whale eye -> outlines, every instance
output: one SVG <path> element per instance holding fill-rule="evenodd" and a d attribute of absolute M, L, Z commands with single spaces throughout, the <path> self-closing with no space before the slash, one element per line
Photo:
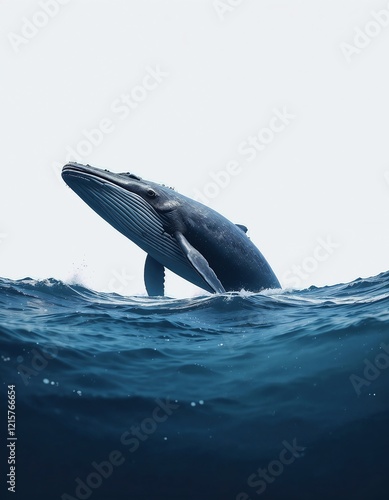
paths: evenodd
<path fill-rule="evenodd" d="M 156 193 L 153 189 L 149 188 L 148 190 L 147 188 L 147 195 L 152 198 L 156 197 Z"/>

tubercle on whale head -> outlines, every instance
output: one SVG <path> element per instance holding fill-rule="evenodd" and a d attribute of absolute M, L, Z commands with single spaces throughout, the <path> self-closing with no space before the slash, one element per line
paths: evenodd
<path fill-rule="evenodd" d="M 125 172 L 117 174 L 119 175 L 126 176 L 126 177 L 141 181 L 142 179 L 142 178 L 132 173 L 128 172 Z M 110 172 L 111 173 L 108 169 L 103 170 L 106 172 Z"/>

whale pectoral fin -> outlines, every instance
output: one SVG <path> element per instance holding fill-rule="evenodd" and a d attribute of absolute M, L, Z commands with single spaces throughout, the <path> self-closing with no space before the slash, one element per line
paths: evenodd
<path fill-rule="evenodd" d="M 239 224 L 235 224 L 236 226 L 246 233 L 248 232 L 248 228 L 246 226 Z"/>
<path fill-rule="evenodd" d="M 163 265 L 161 264 L 148 254 L 145 262 L 144 273 L 144 279 L 147 292 L 149 296 L 164 296 L 164 289 L 165 269 Z"/>
<path fill-rule="evenodd" d="M 175 232 L 174 235 L 181 249 L 192 265 L 196 270 L 208 284 L 216 293 L 224 293 L 225 290 L 212 268 L 209 265 L 207 261 L 202 254 L 195 249 L 188 241 L 183 234 L 179 232 Z"/>

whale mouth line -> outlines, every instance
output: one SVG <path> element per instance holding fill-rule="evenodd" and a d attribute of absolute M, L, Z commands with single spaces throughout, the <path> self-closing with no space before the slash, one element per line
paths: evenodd
<path fill-rule="evenodd" d="M 99 185 L 108 190 L 106 200 L 106 201 L 114 204 L 117 210 L 125 198 L 128 202 L 132 200 L 131 204 L 132 208 L 135 208 L 134 203 L 139 209 L 142 205 L 144 210 L 148 210 L 158 219 L 158 213 L 141 196 L 112 179 L 106 178 L 97 172 L 86 171 L 85 169 L 74 167 L 72 165 L 63 167 L 62 175 L 65 181 L 70 178 L 75 181 L 86 182 Z M 70 186 L 74 191 L 78 192 L 85 201 L 88 198 L 92 200 L 94 196 L 93 192 L 89 191 L 89 186 L 87 191 L 79 184 L 76 186 Z M 112 198 L 112 189 L 115 190 L 117 198 L 116 200 Z M 103 200 L 101 199 L 96 200 L 98 205 L 103 206 Z M 113 175 L 110 171 L 109 174 Z"/>
<path fill-rule="evenodd" d="M 97 172 L 93 172 L 80 168 L 76 167 L 72 165 L 66 165 L 62 170 L 62 174 L 63 178 L 70 177 L 77 179 L 82 179 L 88 181 L 94 181 L 98 182 L 103 185 L 106 184 L 110 184 L 114 186 L 119 187 L 127 191 L 131 191 L 126 189 L 118 183 L 110 179 L 106 178 Z M 108 173 L 112 174 L 111 172 Z"/>

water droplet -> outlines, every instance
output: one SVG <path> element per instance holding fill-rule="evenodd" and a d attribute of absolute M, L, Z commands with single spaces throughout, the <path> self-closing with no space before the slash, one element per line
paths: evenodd
<path fill-rule="evenodd" d="M 50 381 L 46 378 L 44 378 L 43 381 L 44 384 L 49 384 Z"/>

